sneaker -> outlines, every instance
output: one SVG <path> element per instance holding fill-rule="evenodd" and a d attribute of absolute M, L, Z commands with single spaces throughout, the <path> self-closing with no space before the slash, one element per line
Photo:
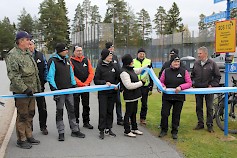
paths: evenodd
<path fill-rule="evenodd" d="M 176 140 L 177 138 L 178 140 L 178 137 L 176 133 L 173 133 L 172 136 L 172 138 Z"/>
<path fill-rule="evenodd" d="M 43 128 L 45 129 L 41 129 L 43 135 L 48 135 L 48 131 L 47 128 Z"/>
<path fill-rule="evenodd" d="M 109 135 L 109 129 L 105 129 L 104 131 L 104 135 Z"/>
<path fill-rule="evenodd" d="M 113 133 L 110 129 L 109 132 L 108 132 L 111 137 L 116 137 L 116 135 L 117 134 Z"/>
<path fill-rule="evenodd" d="M 27 138 L 27 140 L 30 144 L 35 145 L 41 144 L 40 143 L 40 141 L 35 139 L 32 137 L 31 138 Z"/>
<path fill-rule="evenodd" d="M 146 120 L 144 119 L 140 119 L 140 125 L 146 126 Z"/>
<path fill-rule="evenodd" d="M 143 135 L 143 132 L 142 132 L 138 130 L 132 130 L 132 133 L 139 135 Z"/>
<path fill-rule="evenodd" d="M 135 138 L 136 136 L 137 135 L 131 132 L 128 133 L 124 133 L 124 135 L 130 137 Z"/>
<path fill-rule="evenodd" d="M 99 136 L 100 139 L 104 139 L 104 131 L 100 131 Z"/>
<path fill-rule="evenodd" d="M 90 129 L 93 129 L 93 126 L 92 125 L 88 123 L 84 123 L 83 127 Z"/>
<path fill-rule="evenodd" d="M 196 124 L 198 125 L 192 130 L 197 130 L 204 129 L 204 125 L 200 124 Z"/>
<path fill-rule="evenodd" d="M 160 139 L 161 138 L 167 135 L 167 132 L 163 131 L 161 131 L 159 135 Z"/>
<path fill-rule="evenodd" d="M 33 145 L 26 140 L 27 141 L 23 141 L 17 140 L 17 142 L 16 146 L 23 149 L 30 149 L 32 146 Z"/>
<path fill-rule="evenodd" d="M 71 135 L 72 137 L 85 138 L 85 134 L 84 134 L 79 131 L 75 132 L 72 132 Z"/>
<path fill-rule="evenodd" d="M 59 134 L 58 141 L 64 141 L 65 140 L 64 135 L 64 133 L 60 133 L 62 134 Z"/>
<path fill-rule="evenodd" d="M 214 133 L 213 126 L 208 126 L 207 130 L 209 131 L 207 132 Z"/>

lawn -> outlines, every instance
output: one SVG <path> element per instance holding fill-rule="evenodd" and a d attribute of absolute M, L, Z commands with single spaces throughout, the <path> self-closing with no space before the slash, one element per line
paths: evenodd
<path fill-rule="evenodd" d="M 202 130 L 197 131 L 193 130 L 197 123 L 197 119 L 195 109 L 195 100 L 194 95 L 186 95 L 186 100 L 182 111 L 179 131 L 178 136 L 178 140 L 174 141 L 171 137 L 170 130 L 169 128 L 168 135 L 163 138 L 162 139 L 170 143 L 175 146 L 178 151 L 188 158 L 237 158 L 237 140 L 227 141 L 227 138 L 233 137 L 237 139 L 237 135 L 228 135 L 228 137 L 224 136 L 224 132 L 219 129 L 214 120 L 214 128 L 215 132 L 211 133 L 207 132 L 206 128 Z M 153 90 L 153 94 L 149 97 L 148 106 L 147 123 L 147 127 L 151 132 L 153 134 L 158 137 L 159 132 L 158 125 L 160 123 L 161 99 L 162 94 L 161 94 Z M 155 69 L 156 75 L 159 71 L 159 69 Z M 139 122 L 139 111 L 137 117 Z M 168 120 L 171 121 L 171 115 Z M 204 112 L 204 116 L 206 116 L 206 112 Z M 139 110 L 140 108 L 140 102 L 139 104 Z M 171 126 L 171 123 L 168 124 Z"/>

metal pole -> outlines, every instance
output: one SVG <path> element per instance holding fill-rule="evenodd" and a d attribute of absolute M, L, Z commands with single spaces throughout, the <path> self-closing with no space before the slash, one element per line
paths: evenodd
<path fill-rule="evenodd" d="M 224 120 L 224 135 L 227 136 L 228 134 L 228 93 L 225 93 L 225 105 L 223 106 L 225 106 L 224 110 L 225 108 L 224 115 L 225 119 Z M 228 67 L 229 63 L 225 63 L 225 87 L 228 87 Z M 227 10 L 226 8 L 227 15 L 226 20 L 229 20 L 230 18 L 230 0 L 227 0 Z M 229 55 L 229 53 L 226 53 L 226 57 L 230 56 Z"/>

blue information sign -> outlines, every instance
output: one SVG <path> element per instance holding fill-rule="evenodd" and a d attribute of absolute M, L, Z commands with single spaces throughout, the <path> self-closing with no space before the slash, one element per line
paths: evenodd
<path fill-rule="evenodd" d="M 204 23 L 208 23 L 216 21 L 220 19 L 222 19 L 226 18 L 226 11 L 223 12 L 222 12 L 209 16 L 205 17 L 204 19 Z"/>
<path fill-rule="evenodd" d="M 233 0 L 235 1 L 231 1 L 230 4 L 230 9 L 232 9 L 237 8 L 237 0 Z"/>
<path fill-rule="evenodd" d="M 237 71 L 237 63 L 232 63 L 234 64 L 228 64 L 228 72 L 231 73 L 236 73 Z"/>

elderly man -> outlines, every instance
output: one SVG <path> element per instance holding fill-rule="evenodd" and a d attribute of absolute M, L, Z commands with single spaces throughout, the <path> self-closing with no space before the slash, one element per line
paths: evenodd
<path fill-rule="evenodd" d="M 34 139 L 32 135 L 32 122 L 35 112 L 35 98 L 31 96 L 36 92 L 40 92 L 41 89 L 37 66 L 29 51 L 28 51 L 30 43 L 30 36 L 26 31 L 21 31 L 16 34 L 16 45 L 7 55 L 6 60 L 7 70 L 8 76 L 11 82 L 10 86 L 10 90 L 15 94 L 25 94 L 28 96 L 24 98 L 15 98 L 15 105 L 17 109 L 16 127 L 17 139 L 17 146 L 24 149 L 30 149 L 32 146 L 32 144 L 38 144 L 41 142 Z"/>
<path fill-rule="evenodd" d="M 47 62 L 45 57 L 43 53 L 40 52 L 35 49 L 35 41 L 33 40 L 31 40 L 29 49 L 32 54 L 32 56 L 34 59 L 37 65 L 39 72 L 38 74 L 40 79 L 41 85 L 41 91 L 43 92 L 45 88 L 45 84 L 47 79 L 47 75 L 48 71 L 47 66 Z M 43 135 L 48 135 L 47 124 L 46 126 L 47 116 L 47 109 L 46 104 L 45 97 L 41 96 L 43 97 L 37 97 L 36 99 L 38 110 L 39 116 L 39 120 L 40 128 L 42 132 Z"/>
<path fill-rule="evenodd" d="M 142 97 L 141 101 L 142 103 L 140 115 L 140 124 L 142 125 L 146 125 L 146 118 L 148 106 L 147 107 L 148 96 L 152 94 L 153 85 L 153 81 L 149 77 L 146 82 L 141 88 L 142 93 Z M 134 68 L 140 68 L 144 66 L 149 65 L 150 68 L 152 65 L 151 60 L 147 58 L 146 57 L 146 51 L 142 48 L 140 48 L 137 53 L 137 58 L 135 59 L 133 59 L 134 65 L 133 63 Z M 138 79 L 141 80 L 145 74 L 140 74 L 139 76 L 138 74 Z"/>
<path fill-rule="evenodd" d="M 219 69 L 216 63 L 210 59 L 208 59 L 208 49 L 205 47 L 200 47 L 198 50 L 198 59 L 194 64 L 193 71 L 192 69 L 191 77 L 193 81 L 193 86 L 196 88 L 206 88 L 215 87 L 219 86 L 219 84 L 221 77 Z M 214 94 L 197 94 L 195 95 L 196 101 L 196 112 L 198 120 L 198 123 L 194 130 L 199 130 L 204 128 L 203 107 L 203 99 L 205 98 L 206 103 L 207 115 L 206 126 L 207 124 L 207 129 L 210 133 L 214 132 L 213 127 L 213 104 Z"/>

